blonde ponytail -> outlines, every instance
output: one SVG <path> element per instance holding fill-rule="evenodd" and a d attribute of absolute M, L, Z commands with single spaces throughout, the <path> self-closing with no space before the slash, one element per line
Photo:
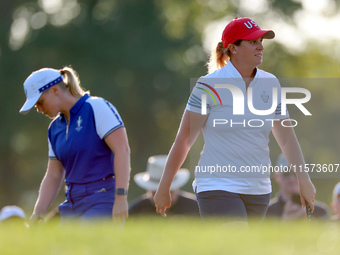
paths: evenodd
<path fill-rule="evenodd" d="M 212 52 L 209 60 L 207 64 L 208 69 L 208 73 L 211 73 L 223 67 L 227 64 L 231 57 L 231 50 L 230 52 L 229 48 L 224 48 L 224 45 L 222 41 L 220 41 Z M 238 40 L 232 44 L 238 46 L 241 44 L 242 40 Z"/>
<path fill-rule="evenodd" d="M 81 87 L 79 77 L 77 73 L 73 68 L 69 67 L 64 67 L 63 69 L 59 70 L 59 71 L 63 77 L 63 80 L 66 86 L 70 92 L 74 97 L 82 96 L 86 93 L 90 94 L 90 91 L 86 91 Z"/>
<path fill-rule="evenodd" d="M 213 49 L 209 60 L 207 64 L 208 69 L 208 73 L 211 73 L 221 68 L 226 65 L 229 60 L 230 57 L 227 54 L 227 49 L 224 48 L 223 43 L 221 40 L 217 45 L 215 49 Z"/>

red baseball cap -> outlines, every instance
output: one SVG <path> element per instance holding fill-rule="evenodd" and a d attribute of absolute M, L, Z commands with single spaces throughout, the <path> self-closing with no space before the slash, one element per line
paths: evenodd
<path fill-rule="evenodd" d="M 223 32 L 222 37 L 222 41 L 225 49 L 226 48 L 227 48 L 229 44 L 233 43 L 240 39 L 245 40 L 255 40 L 261 37 L 265 38 L 266 39 L 271 39 L 275 37 L 275 33 L 271 30 L 261 30 L 261 29 L 254 21 L 249 18 L 235 18 L 235 19 L 228 23 Z"/>

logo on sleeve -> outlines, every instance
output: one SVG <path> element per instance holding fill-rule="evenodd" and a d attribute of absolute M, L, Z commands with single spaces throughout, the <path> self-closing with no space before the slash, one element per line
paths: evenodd
<path fill-rule="evenodd" d="M 79 117 L 76 123 L 77 123 L 77 127 L 76 128 L 75 127 L 76 131 L 81 132 L 79 131 L 83 128 L 82 125 L 83 119 L 82 121 L 81 116 L 79 116 Z"/>

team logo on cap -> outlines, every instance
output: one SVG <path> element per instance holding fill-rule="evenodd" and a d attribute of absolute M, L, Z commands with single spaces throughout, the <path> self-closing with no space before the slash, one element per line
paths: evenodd
<path fill-rule="evenodd" d="M 251 21 L 244 22 L 244 25 L 249 29 L 254 28 L 252 27 L 257 27 L 258 25 L 254 22 L 256 21 L 251 20 Z"/>

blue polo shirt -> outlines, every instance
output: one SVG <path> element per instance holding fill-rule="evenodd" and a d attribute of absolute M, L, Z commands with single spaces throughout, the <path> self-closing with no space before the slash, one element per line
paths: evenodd
<path fill-rule="evenodd" d="M 67 185 L 74 183 L 88 183 L 99 180 L 106 177 L 111 174 L 114 174 L 114 154 L 104 141 L 107 136 L 116 130 L 124 126 L 121 118 L 115 107 L 103 98 L 89 96 L 87 93 L 77 101 L 70 111 L 70 119 L 68 124 L 65 116 L 61 114 L 52 121 L 48 129 L 49 153 L 49 159 L 59 159 L 65 169 L 65 181 Z"/>

